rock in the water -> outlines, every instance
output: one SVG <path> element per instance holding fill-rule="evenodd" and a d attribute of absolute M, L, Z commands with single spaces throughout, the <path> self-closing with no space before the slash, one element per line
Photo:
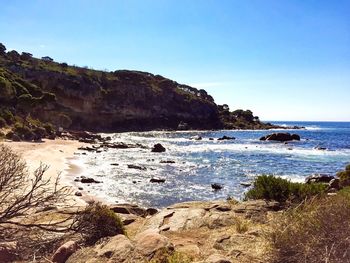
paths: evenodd
<path fill-rule="evenodd" d="M 198 135 L 192 137 L 190 137 L 190 140 L 202 140 L 202 137 Z"/>
<path fill-rule="evenodd" d="M 150 179 L 151 184 L 152 183 L 164 183 L 165 181 L 165 179 L 161 178 L 154 178 L 156 177 Z"/>
<path fill-rule="evenodd" d="M 154 152 L 164 152 L 167 150 L 159 143 L 157 144 L 155 144 L 152 149 L 151 151 Z"/>
<path fill-rule="evenodd" d="M 57 249 L 52 258 L 52 262 L 57 263 L 65 263 L 70 256 L 77 251 L 78 247 L 77 243 L 74 241 L 68 241 Z"/>
<path fill-rule="evenodd" d="M 253 183 L 247 182 L 242 182 L 239 184 L 245 187 L 250 187 L 252 184 Z"/>
<path fill-rule="evenodd" d="M 157 231 L 153 230 L 147 230 L 135 236 L 135 247 L 138 252 L 143 255 L 147 257 L 152 257 L 156 252 L 161 250 L 166 251 L 173 251 L 174 247 L 167 237 L 160 235 Z"/>
<path fill-rule="evenodd" d="M 79 191 L 76 191 L 75 194 L 75 196 L 77 196 L 81 197 L 82 195 L 83 194 Z"/>
<path fill-rule="evenodd" d="M 212 186 L 211 187 L 215 190 L 220 190 L 224 187 L 222 185 L 215 183 L 210 185 Z"/>
<path fill-rule="evenodd" d="M 230 137 L 225 135 L 222 137 L 217 139 L 220 141 L 221 140 L 235 140 L 235 137 Z"/>
<path fill-rule="evenodd" d="M 83 178 L 79 181 L 82 183 L 101 183 L 101 182 L 96 180 L 92 178 Z"/>
<path fill-rule="evenodd" d="M 139 166 L 137 165 L 129 164 L 126 166 L 130 169 L 144 170 L 148 170 L 146 169 L 148 168 Z"/>
<path fill-rule="evenodd" d="M 305 183 L 329 183 L 335 177 L 327 174 L 315 174 L 311 176 L 309 176 L 305 179 Z"/>
<path fill-rule="evenodd" d="M 275 141 L 285 142 L 287 141 L 298 140 L 298 141 L 300 140 L 300 136 L 296 134 L 284 133 L 272 133 L 274 134 L 270 134 L 262 137 L 258 140 Z"/>
<path fill-rule="evenodd" d="M 169 160 L 163 160 L 161 161 L 160 162 L 160 163 L 173 164 L 175 163 L 175 161 Z"/>

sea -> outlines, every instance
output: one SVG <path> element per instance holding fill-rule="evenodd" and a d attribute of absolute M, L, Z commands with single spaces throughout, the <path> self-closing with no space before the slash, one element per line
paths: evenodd
<path fill-rule="evenodd" d="M 297 126 L 302 126 L 306 129 L 277 130 L 230 130 L 208 131 L 161 131 L 116 133 L 102 135 L 112 137 L 112 142 L 139 143 L 149 148 L 107 149 L 99 153 L 91 152 L 84 155 L 80 151 L 71 162 L 81 168 L 81 174 L 103 182 L 99 184 L 83 185 L 84 189 L 88 194 L 96 196 L 110 203 L 131 203 L 146 207 L 153 207 L 162 208 L 178 202 L 201 200 L 211 200 L 231 198 L 241 200 L 256 176 L 264 174 L 270 174 L 298 182 L 303 182 L 307 176 L 315 174 L 325 174 L 334 175 L 350 163 L 350 122 L 271 122 L 274 124 L 288 127 Z M 260 137 L 274 132 L 287 132 L 299 134 L 302 140 L 284 143 L 265 141 L 259 141 Z M 152 153 L 150 149 L 155 143 L 161 143 L 167 150 L 163 153 Z M 151 178 L 165 179 L 165 183 L 150 183 Z M 224 135 L 237 138 L 234 140 L 216 140 Z M 222 190 L 214 190 L 211 185 L 216 183 L 222 186 Z M 139 166 L 144 169 L 127 168 L 130 164 Z M 202 140 L 190 140 L 195 136 L 201 136 Z M 168 161 L 172 163 L 163 163 Z"/>

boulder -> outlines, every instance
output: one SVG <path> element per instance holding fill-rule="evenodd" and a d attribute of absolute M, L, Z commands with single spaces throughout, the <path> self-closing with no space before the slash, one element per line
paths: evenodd
<path fill-rule="evenodd" d="M 135 240 L 135 247 L 138 252 L 144 256 L 148 258 L 152 258 L 153 255 L 158 251 L 173 251 L 174 247 L 167 237 L 160 235 L 157 231 L 153 230 L 147 230 L 143 232 L 140 232 L 142 233 L 136 235 Z"/>
<path fill-rule="evenodd" d="M 163 152 L 167 151 L 166 150 L 159 142 L 157 145 L 156 143 L 153 147 L 151 151 L 154 152 L 159 152 L 157 153 Z"/>
<path fill-rule="evenodd" d="M 113 212 L 120 214 L 133 214 L 138 216 L 145 217 L 147 214 L 146 210 L 136 205 L 126 204 L 120 204 L 116 205 L 113 205 L 109 207 Z"/>
<path fill-rule="evenodd" d="M 225 135 L 217 139 L 217 140 L 221 141 L 219 140 L 235 140 L 235 137 L 230 137 Z"/>
<path fill-rule="evenodd" d="M 169 160 L 163 160 L 161 161 L 160 162 L 160 163 L 173 164 L 175 163 L 175 161 Z"/>
<path fill-rule="evenodd" d="M 101 183 L 101 182 L 96 180 L 92 178 L 83 178 L 79 181 L 82 183 Z"/>
<path fill-rule="evenodd" d="M 54 254 L 52 258 L 52 262 L 57 263 L 65 263 L 70 256 L 77 251 L 78 247 L 77 243 L 74 241 L 68 241 L 59 247 Z"/>
<path fill-rule="evenodd" d="M 76 191 L 75 194 L 75 196 L 81 197 L 82 195 L 83 194 L 79 191 Z"/>
<path fill-rule="evenodd" d="M 335 177 L 327 174 L 315 174 L 310 176 L 309 176 L 305 179 L 305 183 L 329 183 Z"/>
<path fill-rule="evenodd" d="M 270 134 L 262 137 L 258 140 L 275 141 L 284 142 L 288 141 L 297 140 L 299 141 L 300 140 L 300 136 L 296 134 L 284 133 L 272 133 L 274 134 Z"/>
<path fill-rule="evenodd" d="M 215 183 L 213 184 L 211 184 L 212 189 L 216 190 L 220 190 L 224 187 L 222 185 Z"/>
<path fill-rule="evenodd" d="M 0 262 L 6 263 L 7 262 L 13 262 L 17 257 L 17 243 L 15 242 L 1 242 L 0 245 Z"/>
<path fill-rule="evenodd" d="M 148 170 L 146 169 L 148 168 L 140 166 L 131 164 L 129 164 L 126 166 L 130 169 L 144 170 Z"/>
<path fill-rule="evenodd" d="M 152 183 L 164 183 L 166 180 L 162 178 L 154 178 L 156 177 L 150 179 L 151 184 Z"/>
<path fill-rule="evenodd" d="M 198 135 L 192 137 L 190 137 L 190 140 L 202 140 L 202 137 Z"/>
<path fill-rule="evenodd" d="M 331 179 L 328 185 L 328 189 L 334 189 L 339 190 L 340 188 L 340 180 L 338 178 L 334 178 L 332 179 Z"/>
<path fill-rule="evenodd" d="M 14 133 L 15 134 L 13 134 L 11 139 L 13 140 L 11 141 L 19 142 L 17 141 L 21 141 L 21 139 L 18 135 Z"/>

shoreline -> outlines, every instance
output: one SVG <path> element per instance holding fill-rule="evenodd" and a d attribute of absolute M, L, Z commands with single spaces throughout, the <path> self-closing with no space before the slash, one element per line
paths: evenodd
<path fill-rule="evenodd" d="M 57 139 L 55 140 L 45 140 L 39 143 L 33 142 L 20 142 L 6 141 L 0 142 L 1 143 L 8 147 L 20 156 L 25 162 L 30 176 L 38 168 L 41 163 L 49 166 L 48 170 L 45 173 L 43 179 L 45 180 L 50 179 L 50 184 L 54 186 L 54 181 L 59 174 L 60 176 L 59 187 L 69 187 L 71 191 L 66 201 L 58 205 L 63 206 L 85 206 L 89 200 L 94 200 L 94 197 L 87 194 L 81 197 L 76 196 L 77 187 L 70 178 L 79 173 L 81 168 L 70 163 L 70 159 L 74 159 L 74 153 L 77 149 L 86 144 L 73 140 L 69 140 Z"/>

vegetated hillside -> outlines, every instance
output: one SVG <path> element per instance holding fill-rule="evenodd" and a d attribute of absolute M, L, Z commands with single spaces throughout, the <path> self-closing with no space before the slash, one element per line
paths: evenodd
<path fill-rule="evenodd" d="M 20 54 L 15 51 L 6 52 L 6 47 L 0 44 L 0 98 L 2 117 L 8 125 L 17 121 L 7 116 L 11 114 L 18 118 L 28 119 L 28 117 L 72 129 L 82 129 L 94 131 L 117 131 L 163 129 L 209 129 L 232 128 L 268 128 L 272 126 L 261 123 L 258 118 L 253 116 L 251 111 L 240 111 L 230 112 L 227 105 L 221 106 L 216 105 L 212 97 L 204 90 L 199 90 L 189 86 L 183 85 L 159 75 L 137 71 L 119 70 L 112 72 L 107 72 L 88 69 L 55 62 L 49 57 L 38 59 L 27 53 Z"/>

